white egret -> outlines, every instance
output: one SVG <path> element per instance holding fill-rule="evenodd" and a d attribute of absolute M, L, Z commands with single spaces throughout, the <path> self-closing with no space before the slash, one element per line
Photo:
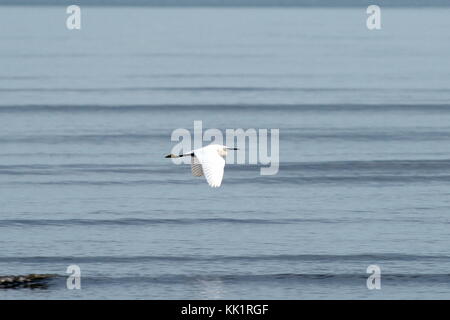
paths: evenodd
<path fill-rule="evenodd" d="M 167 158 L 177 158 L 187 156 L 191 156 L 191 169 L 193 176 L 202 176 L 204 175 L 208 183 L 212 187 L 220 187 L 223 178 L 225 162 L 224 158 L 227 154 L 227 150 L 238 150 L 238 148 L 231 148 L 226 146 L 215 144 L 210 144 L 208 146 L 194 150 L 188 153 L 178 155 L 170 154 L 164 157 Z"/>

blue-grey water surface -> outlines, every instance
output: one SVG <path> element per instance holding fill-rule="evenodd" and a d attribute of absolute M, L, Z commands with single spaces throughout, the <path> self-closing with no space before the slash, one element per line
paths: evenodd
<path fill-rule="evenodd" d="M 82 30 L 70 31 L 65 28 L 65 7 L 0 7 L 0 274 L 54 273 L 60 275 L 45 289 L 0 290 L 0 299 L 168 299 L 172 298 L 295 299 L 411 299 L 450 298 L 450 31 L 449 9 L 382 9 L 382 30 L 367 30 L 365 8 L 339 9 L 175 9 L 82 7 Z M 192 129 L 194 120 L 202 120 L 204 128 L 280 128 L 280 172 L 273 176 L 260 176 L 258 165 L 227 165 L 222 188 L 211 189 L 203 178 L 192 178 L 189 166 L 177 166 L 162 157 L 174 147 L 169 135 L 177 128 Z M 82 290 L 65 289 L 65 270 L 70 264 L 80 265 Z M 373 263 L 381 267 L 381 290 L 366 289 L 366 268 Z"/>

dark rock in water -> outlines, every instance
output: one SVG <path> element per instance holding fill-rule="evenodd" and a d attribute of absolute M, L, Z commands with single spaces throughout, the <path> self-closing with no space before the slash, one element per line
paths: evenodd
<path fill-rule="evenodd" d="M 57 276 L 53 274 L 28 274 L 30 275 L 6 276 L 0 276 L 0 289 L 19 288 L 39 288 L 43 289 L 47 288 L 48 284 L 48 280 Z"/>

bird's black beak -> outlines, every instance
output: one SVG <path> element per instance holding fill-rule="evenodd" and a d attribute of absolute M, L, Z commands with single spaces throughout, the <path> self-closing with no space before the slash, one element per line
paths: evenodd
<path fill-rule="evenodd" d="M 240 150 L 237 148 L 226 148 L 229 150 Z"/>

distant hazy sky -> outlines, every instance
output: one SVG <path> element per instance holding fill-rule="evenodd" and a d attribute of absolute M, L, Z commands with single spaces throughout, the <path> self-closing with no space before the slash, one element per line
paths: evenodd
<path fill-rule="evenodd" d="M 17 5 L 67 5 L 71 4 L 88 5 L 141 5 L 164 6 L 333 6 L 337 7 L 346 6 L 367 6 L 371 4 L 376 4 L 382 6 L 450 6 L 450 0 L 0 0 L 0 4 Z"/>

